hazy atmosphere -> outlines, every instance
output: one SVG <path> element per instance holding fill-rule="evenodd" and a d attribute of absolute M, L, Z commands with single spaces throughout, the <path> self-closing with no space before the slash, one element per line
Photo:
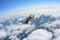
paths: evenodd
<path fill-rule="evenodd" d="M 60 0 L 0 0 L 0 40 L 60 40 Z"/>

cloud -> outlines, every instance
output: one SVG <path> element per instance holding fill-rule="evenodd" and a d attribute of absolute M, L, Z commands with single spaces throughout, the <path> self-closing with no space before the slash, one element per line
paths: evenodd
<path fill-rule="evenodd" d="M 44 23 L 43 25 L 48 28 L 52 30 L 60 28 L 60 20 L 56 20 L 50 23 Z"/>
<path fill-rule="evenodd" d="M 60 29 L 55 29 L 54 33 L 56 37 L 55 40 L 60 40 Z"/>
<path fill-rule="evenodd" d="M 4 21 L 9 20 L 10 25 L 4 26 L 4 25 L 0 24 L 0 28 L 2 28 L 0 31 L 0 39 L 4 39 L 5 37 L 9 36 L 9 39 L 11 39 L 11 40 L 20 40 L 23 37 L 25 38 L 23 40 L 48 40 L 51 39 L 53 35 L 54 34 L 57 38 L 54 39 L 57 40 L 58 39 L 59 40 L 60 38 L 59 38 L 60 36 L 59 35 L 60 35 L 60 31 L 59 31 L 60 29 L 59 30 L 56 28 L 56 30 L 54 28 L 56 27 L 58 27 L 58 26 L 56 26 L 57 24 L 60 25 L 60 20 L 56 20 L 50 23 L 48 22 L 43 24 L 42 26 L 44 27 L 42 29 L 37 29 L 37 30 L 35 30 L 36 28 L 35 24 L 31 24 L 30 22 L 29 24 L 24 24 L 20 22 L 19 21 L 20 21 L 26 18 L 27 16 L 29 16 L 30 14 L 35 15 L 35 18 L 37 18 L 40 17 L 41 15 L 46 15 L 46 16 L 49 15 L 53 17 L 58 18 L 60 16 L 60 5 L 42 5 L 42 6 L 33 6 L 33 7 L 27 7 L 27 8 L 24 8 L 20 10 L 20 9 L 11 12 L 10 11 L 7 13 L 1 16 L 0 18 L 0 22 L 2 22 L 3 19 L 3 23 Z M 16 20 L 14 19 L 15 17 L 18 18 L 17 20 L 18 20 L 19 23 L 18 24 L 13 24 L 13 21 Z M 48 30 L 45 30 L 47 27 L 49 30 L 53 31 L 53 33 L 50 32 L 48 32 Z M 25 35 L 26 34 L 29 35 L 27 37 L 24 37 Z M 37 21 L 39 23 L 39 21 L 41 22 L 43 22 L 44 20 L 41 21 L 39 20 L 39 21 Z M 18 16 L 22 18 L 18 18 Z M 3 28 L 3 26 L 5 27 Z M 52 29 L 54 29 L 54 30 L 52 30 Z M 20 36 L 19 34 L 21 34 Z M 19 37 L 17 37 L 19 35 Z M 51 28 L 53 28 L 51 29 Z M 43 18 L 42 19 L 43 19 Z M 49 20 L 48 20 L 49 21 Z M 60 27 L 60 26 L 59 26 Z M 28 34 L 29 33 L 29 34 Z"/>
<path fill-rule="evenodd" d="M 0 20 L 3 19 L 9 18 L 10 17 L 19 15 L 20 16 L 27 16 L 31 14 L 34 15 L 42 15 L 42 14 L 46 15 L 50 15 L 56 17 L 60 16 L 60 5 L 56 5 L 50 4 L 52 5 L 44 5 L 36 6 L 28 7 L 24 8 L 11 11 L 8 12 L 3 15 L 0 16 Z"/>
<path fill-rule="evenodd" d="M 49 40 L 52 36 L 53 35 L 45 30 L 41 29 L 38 29 L 34 31 L 26 38 L 23 39 L 26 40 Z"/>
<path fill-rule="evenodd" d="M 3 39 L 7 37 L 8 35 L 9 37 L 9 39 L 14 40 L 19 40 L 19 38 L 17 38 L 17 35 L 21 34 L 19 33 L 24 33 L 25 29 L 26 30 L 25 34 L 26 34 L 32 31 L 32 29 L 33 31 L 35 26 L 33 25 L 27 24 L 29 25 L 25 24 L 16 24 L 18 25 L 14 24 L 16 25 L 12 24 L 7 26 L 6 27 L 1 29 L 0 32 L 0 39 Z"/>
<path fill-rule="evenodd" d="M 0 30 L 0 39 L 3 39 L 8 35 L 6 31 L 4 31 Z"/>

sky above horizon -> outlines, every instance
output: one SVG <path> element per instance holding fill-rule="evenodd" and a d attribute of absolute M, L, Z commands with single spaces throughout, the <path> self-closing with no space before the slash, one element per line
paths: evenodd
<path fill-rule="evenodd" d="M 60 4 L 60 0 L 0 0 L 0 14 L 3 14 L 8 11 L 16 9 L 22 8 L 30 6 L 33 6 L 45 4 Z"/>

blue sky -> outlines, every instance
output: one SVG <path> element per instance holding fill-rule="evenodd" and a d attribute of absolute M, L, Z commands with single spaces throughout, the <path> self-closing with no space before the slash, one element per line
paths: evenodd
<path fill-rule="evenodd" d="M 0 14 L 7 12 L 7 11 L 15 9 L 22 8 L 29 6 L 39 5 L 44 4 L 60 4 L 60 0 L 0 0 Z"/>

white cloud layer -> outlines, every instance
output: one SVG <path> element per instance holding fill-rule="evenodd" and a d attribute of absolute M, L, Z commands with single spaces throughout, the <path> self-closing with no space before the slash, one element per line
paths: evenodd
<path fill-rule="evenodd" d="M 52 36 L 53 35 L 45 30 L 41 29 L 38 29 L 34 31 L 26 38 L 23 39 L 26 40 L 47 40 L 51 39 Z"/>
<path fill-rule="evenodd" d="M 50 15 L 56 17 L 60 16 L 60 5 L 42 5 L 38 6 L 34 6 L 25 8 L 19 9 L 13 11 L 9 11 L 9 12 L 1 16 L 0 14 L 0 20 L 3 19 L 9 18 L 9 17 L 18 15 L 21 16 L 27 16 L 31 14 L 34 15 L 42 15 L 42 14 L 46 15 Z"/>
<path fill-rule="evenodd" d="M 21 10 L 19 9 L 20 10 L 12 11 L 12 12 L 9 12 L 4 15 L 0 16 L 0 38 L 1 40 L 4 40 L 4 38 L 6 38 L 8 35 L 10 40 L 11 39 L 11 40 L 50 40 L 50 39 L 53 40 L 54 39 L 54 40 L 60 40 L 60 19 L 57 18 L 60 17 L 60 5 L 42 5 L 42 6 L 33 6 L 33 7 L 24 8 L 22 9 Z M 30 14 L 35 15 L 35 18 L 33 18 L 37 20 L 36 18 L 40 18 L 41 17 L 41 15 L 44 15 L 47 16 L 50 15 L 52 17 L 57 19 L 51 22 L 49 22 L 50 20 L 48 20 L 49 18 L 47 20 L 48 22 L 45 23 L 44 24 L 40 24 L 40 26 L 39 26 L 39 24 L 37 24 L 38 26 L 40 27 L 38 30 L 36 25 L 36 23 L 32 23 L 31 21 L 29 21 L 29 24 L 24 24 L 22 22 L 19 21 L 25 20 L 27 16 L 29 16 Z M 43 20 L 44 18 L 43 17 L 41 21 L 39 20 L 37 21 L 39 23 L 41 22 L 42 23 L 42 22 L 45 22 L 45 20 Z M 37 22 L 35 20 L 32 20 L 32 21 Z M 5 22 L 4 25 L 3 22 Z M 16 22 L 16 24 L 13 23 Z M 16 20 L 18 20 L 17 22 Z M 5 21 L 7 21 L 6 23 Z M 8 25 L 10 23 L 10 25 Z M 42 26 L 41 28 L 40 26 Z M 19 36 L 19 37 L 16 37 Z M 9 22 L 8 22 L 9 21 Z M 2 23 L 1 22 L 2 22 Z M 8 22 L 8 23 L 7 23 Z M 55 37 L 54 37 L 55 36 Z"/>
<path fill-rule="evenodd" d="M 6 31 L 4 31 L 0 30 L 0 40 L 2 38 L 3 39 L 8 35 Z"/>

